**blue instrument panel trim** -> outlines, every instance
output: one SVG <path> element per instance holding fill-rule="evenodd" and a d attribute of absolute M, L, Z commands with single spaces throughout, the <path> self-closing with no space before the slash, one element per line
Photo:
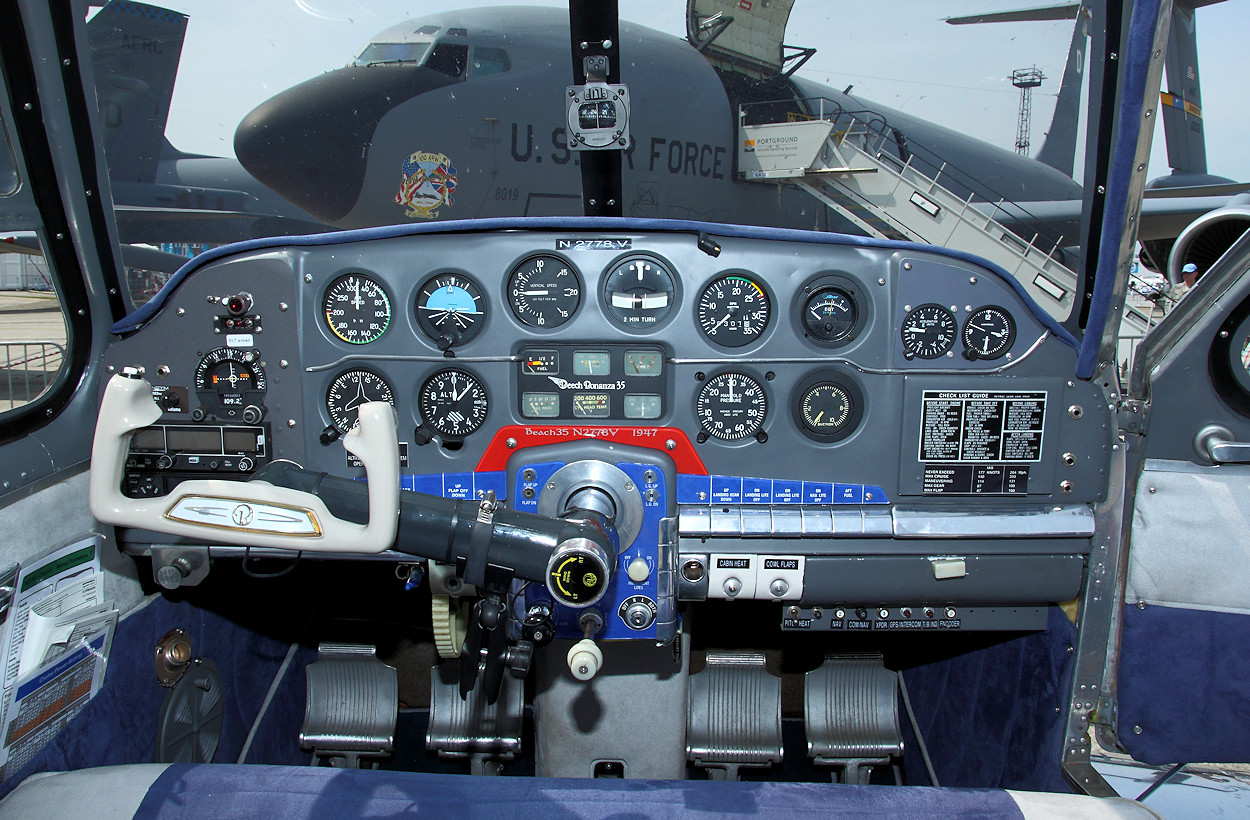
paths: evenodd
<path fill-rule="evenodd" d="M 764 505 L 799 504 L 883 505 L 891 503 L 883 489 L 876 485 L 820 482 L 713 475 L 677 474 L 677 504 L 760 504 Z"/>
<path fill-rule="evenodd" d="M 464 499 L 476 498 L 478 492 L 492 490 L 499 501 L 507 498 L 506 476 L 502 470 L 493 472 L 410 474 L 400 475 L 401 489 L 449 498 Z"/>

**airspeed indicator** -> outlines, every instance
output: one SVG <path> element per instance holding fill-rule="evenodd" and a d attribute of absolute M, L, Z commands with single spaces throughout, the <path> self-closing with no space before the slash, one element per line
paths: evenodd
<path fill-rule="evenodd" d="M 335 279 L 326 290 L 323 301 L 323 312 L 328 328 L 338 339 L 351 344 L 361 345 L 370 343 L 380 338 L 388 327 L 391 319 L 391 306 L 389 298 L 383 288 L 376 280 L 362 273 L 350 273 Z"/>

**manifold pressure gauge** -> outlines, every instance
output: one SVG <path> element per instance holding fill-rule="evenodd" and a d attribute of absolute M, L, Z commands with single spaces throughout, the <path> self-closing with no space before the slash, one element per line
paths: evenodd
<path fill-rule="evenodd" d="M 421 418 L 429 429 L 448 437 L 458 439 L 463 438 L 480 428 L 486 419 L 489 405 L 486 390 L 477 377 L 463 370 L 451 368 L 436 372 L 424 382 L 419 392 L 418 403 Z"/>
<path fill-rule="evenodd" d="M 752 377 L 737 372 L 726 372 L 712 377 L 702 387 L 697 397 L 696 412 L 703 429 L 708 435 L 726 441 L 734 441 L 759 434 L 767 414 L 767 398 L 761 385 Z"/>
<path fill-rule="evenodd" d="M 351 344 L 368 344 L 380 338 L 386 330 L 391 320 L 391 306 L 389 298 L 381 285 L 374 279 L 362 273 L 349 273 L 334 280 L 327 289 L 323 301 L 323 312 L 328 328 L 338 339 Z"/>

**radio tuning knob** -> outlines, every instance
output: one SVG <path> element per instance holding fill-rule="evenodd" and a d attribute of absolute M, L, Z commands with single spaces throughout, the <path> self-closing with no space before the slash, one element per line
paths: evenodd
<path fill-rule="evenodd" d="M 249 424 L 255 424 L 259 422 L 263 415 L 263 411 L 258 407 L 254 405 L 250 405 L 245 407 L 242 413 L 242 417 L 243 421 Z"/>

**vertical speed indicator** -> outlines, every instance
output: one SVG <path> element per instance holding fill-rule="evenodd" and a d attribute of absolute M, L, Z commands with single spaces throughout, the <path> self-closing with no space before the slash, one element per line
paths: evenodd
<path fill-rule="evenodd" d="M 526 259 L 512 269 L 508 279 L 508 300 L 514 314 L 519 321 L 531 327 L 540 328 L 552 328 L 560 326 L 569 320 L 580 304 L 581 284 L 578 274 L 570 264 L 561 258 L 551 255 L 540 255 Z"/>
<path fill-rule="evenodd" d="M 767 326 L 771 312 L 770 300 L 765 290 L 752 278 L 746 274 L 734 273 L 722 277 L 708 284 L 701 293 L 696 308 L 696 315 L 699 328 L 710 341 L 723 347 L 742 347 L 760 337 Z"/>

